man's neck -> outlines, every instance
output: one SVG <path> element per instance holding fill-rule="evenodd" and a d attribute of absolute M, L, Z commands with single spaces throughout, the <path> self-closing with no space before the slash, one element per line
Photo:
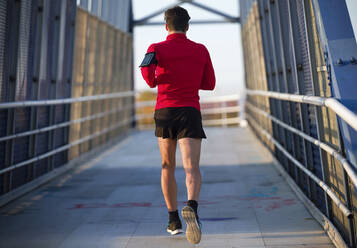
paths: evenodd
<path fill-rule="evenodd" d="M 186 34 L 186 32 L 180 31 L 168 31 L 168 35 L 176 33 Z"/>

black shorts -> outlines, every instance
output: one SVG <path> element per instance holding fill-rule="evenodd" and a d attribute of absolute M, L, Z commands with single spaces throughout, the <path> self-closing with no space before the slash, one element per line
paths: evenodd
<path fill-rule="evenodd" d="M 202 126 L 202 119 L 201 112 L 197 109 L 193 107 L 168 107 L 164 108 L 155 110 L 154 118 L 156 127 L 155 130 L 155 136 L 165 138 L 178 139 L 186 137 L 195 138 L 206 138 L 206 136 Z"/>

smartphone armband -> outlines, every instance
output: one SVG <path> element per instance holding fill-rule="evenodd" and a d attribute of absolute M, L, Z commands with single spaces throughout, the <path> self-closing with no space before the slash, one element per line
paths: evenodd
<path fill-rule="evenodd" d="M 157 61 L 155 56 L 155 52 L 149 52 L 151 53 L 146 53 L 144 58 L 142 62 L 139 67 L 145 67 L 150 65 L 151 64 L 156 64 L 157 66 Z"/>

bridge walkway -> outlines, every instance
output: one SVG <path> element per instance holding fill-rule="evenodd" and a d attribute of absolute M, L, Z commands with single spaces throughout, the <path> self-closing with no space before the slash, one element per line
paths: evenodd
<path fill-rule="evenodd" d="M 156 139 L 151 131 L 137 131 L 121 142 L 92 160 L 55 179 L 0 209 L 0 247 L 57 247 L 62 248 L 77 247 L 146 247 L 193 247 L 186 240 L 184 235 L 170 236 L 166 233 L 167 214 L 160 186 L 160 157 Z M 335 247 L 321 227 L 310 214 L 275 168 L 273 160 L 268 152 L 247 128 L 206 128 L 207 140 L 203 141 L 201 160 L 201 168 L 203 181 L 199 207 L 199 212 L 203 225 L 203 233 L 202 240 L 198 247 L 289 247 Z M 178 149 L 176 178 L 178 185 L 179 208 L 183 207 L 186 196 L 184 185 L 185 177 Z"/>

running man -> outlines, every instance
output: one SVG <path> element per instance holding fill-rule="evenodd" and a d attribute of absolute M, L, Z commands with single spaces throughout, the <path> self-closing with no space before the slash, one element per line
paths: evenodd
<path fill-rule="evenodd" d="M 201 225 L 197 212 L 201 181 L 201 175 L 199 165 L 202 138 L 206 138 L 202 125 L 198 90 L 213 90 L 215 86 L 215 75 L 209 53 L 204 45 L 189 40 L 185 35 L 189 27 L 188 21 L 190 17 L 184 8 L 177 6 L 165 11 L 166 29 L 168 33 L 166 40 L 158 43 L 151 44 L 148 49 L 143 61 L 140 66 L 143 78 L 151 88 L 158 86 L 158 92 L 154 118 L 156 127 L 155 134 L 158 139 L 158 145 L 160 150 L 162 163 L 161 178 L 161 185 L 169 215 L 169 220 L 167 231 L 173 235 L 183 232 L 181 223 L 177 208 L 177 187 L 175 178 L 176 154 L 176 147 L 178 142 L 186 176 L 187 197 L 188 197 L 187 205 L 182 209 L 181 214 L 187 225 L 186 236 L 191 243 L 196 244 L 201 241 Z"/>

